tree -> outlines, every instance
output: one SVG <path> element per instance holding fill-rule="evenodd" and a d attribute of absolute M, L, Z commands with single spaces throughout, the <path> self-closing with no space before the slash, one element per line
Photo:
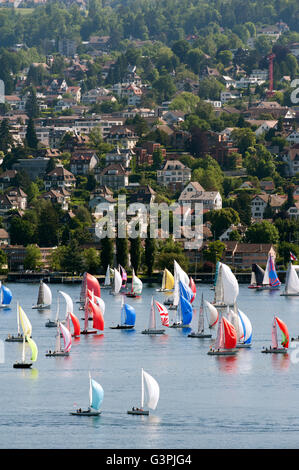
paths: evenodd
<path fill-rule="evenodd" d="M 35 240 L 36 227 L 29 221 L 19 217 L 20 216 L 13 216 L 10 222 L 10 226 L 9 231 L 12 245 L 21 245 L 26 246 L 29 244 L 34 242 Z"/>
<path fill-rule="evenodd" d="M 83 249 L 83 254 L 85 270 L 90 273 L 92 274 L 97 273 L 100 265 L 100 257 L 98 251 L 94 248 L 91 247 L 84 250 Z"/>
<path fill-rule="evenodd" d="M 212 225 L 211 229 L 216 239 L 226 230 L 232 225 L 239 225 L 240 221 L 239 213 L 232 208 L 228 207 L 222 209 L 210 211 L 208 217 Z"/>
<path fill-rule="evenodd" d="M 271 243 L 276 244 L 279 240 L 279 233 L 276 226 L 268 221 L 264 220 L 264 221 L 256 223 L 250 226 L 246 232 L 245 237 L 247 243 Z"/>
<path fill-rule="evenodd" d="M 192 93 L 188 92 L 182 92 L 182 93 L 176 96 L 171 102 L 169 106 L 169 109 L 176 110 L 180 110 L 185 112 L 186 113 L 194 113 L 198 104 L 199 104 L 200 100 L 200 98 Z"/>
<path fill-rule="evenodd" d="M 26 133 L 25 140 L 26 144 L 30 149 L 34 149 L 36 150 L 38 146 L 38 140 L 35 129 L 34 122 L 32 118 L 29 118 Z"/>
<path fill-rule="evenodd" d="M 38 117 L 39 117 L 40 111 L 39 112 L 39 107 L 36 95 L 36 91 L 34 87 L 31 87 L 30 89 L 29 96 L 26 102 L 25 109 L 27 114 L 29 118 L 34 119 Z"/>
<path fill-rule="evenodd" d="M 28 245 L 26 248 L 26 254 L 24 260 L 24 268 L 27 269 L 34 270 L 41 267 L 42 265 L 42 257 L 41 252 L 38 246 L 36 245 Z"/>
<path fill-rule="evenodd" d="M 77 240 L 72 239 L 65 249 L 63 258 L 61 261 L 61 265 L 62 269 L 72 273 L 81 273 L 84 268 L 84 260 L 82 251 L 80 249 L 79 244 Z"/>
<path fill-rule="evenodd" d="M 116 256 L 117 264 L 119 264 L 125 269 L 127 269 L 128 263 L 128 240 L 127 236 L 123 238 L 122 238 L 118 236 L 116 239 Z"/>
<path fill-rule="evenodd" d="M 13 145 L 13 138 L 10 132 L 10 128 L 8 118 L 7 120 L 6 118 L 2 120 L 0 127 L 0 149 L 5 155 L 8 151 Z"/>
<path fill-rule="evenodd" d="M 159 149 L 155 149 L 153 153 L 153 168 L 156 170 L 160 168 L 163 162 L 163 156 L 161 148 L 157 148 Z"/>
<path fill-rule="evenodd" d="M 231 137 L 233 141 L 239 149 L 240 153 L 244 156 L 249 147 L 253 147 L 256 143 L 256 137 L 254 132 L 249 128 L 237 128 L 239 129 L 234 129 L 231 134 Z"/>
<path fill-rule="evenodd" d="M 215 264 L 219 261 L 221 260 L 223 252 L 224 252 L 225 248 L 225 244 L 222 242 L 218 240 L 209 242 L 207 247 L 204 251 L 204 258 L 209 261 L 213 262 Z"/>
<path fill-rule="evenodd" d="M 138 235 L 138 237 L 130 239 L 130 253 L 131 265 L 135 272 L 137 274 L 140 268 L 143 253 L 143 249 L 140 237 Z"/>
<path fill-rule="evenodd" d="M 106 237 L 102 239 L 101 240 L 101 263 L 102 267 L 105 272 L 108 265 L 113 266 L 114 256 L 114 239 L 112 238 Z"/>
<path fill-rule="evenodd" d="M 152 275 L 155 262 L 155 256 L 157 248 L 156 245 L 156 241 L 155 239 L 150 237 L 150 233 L 149 226 L 147 232 L 147 237 L 145 240 L 145 263 L 147 270 L 147 275 L 150 276 Z"/>

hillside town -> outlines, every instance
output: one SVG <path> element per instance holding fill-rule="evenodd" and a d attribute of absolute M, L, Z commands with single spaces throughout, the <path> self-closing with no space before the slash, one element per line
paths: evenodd
<path fill-rule="evenodd" d="M 299 66 L 299 34 L 293 25 L 279 19 L 271 24 L 249 22 L 233 27 L 233 35 L 228 27 L 211 21 L 204 32 L 210 37 L 206 44 L 201 42 L 202 30 L 170 39 L 166 34 L 164 40 L 141 30 L 142 26 L 129 36 L 123 38 L 97 33 L 91 28 L 80 38 L 67 34 L 35 40 L 27 32 L 27 42 L 7 43 L 0 52 L 2 66 L 0 74 L 5 89 L 0 106 L 0 236 L 2 272 L 31 270 L 104 273 L 108 264 L 117 264 L 150 275 L 172 265 L 174 257 L 191 273 L 212 272 L 220 259 L 238 271 L 250 271 L 253 263 L 265 266 L 269 253 L 273 254 L 279 267 L 285 269 L 292 253 L 299 258 L 299 92 L 298 88 Z M 116 208 L 118 195 L 126 195 L 127 204 L 137 202 L 149 207 L 153 203 L 178 204 L 184 226 L 184 213 L 199 202 L 203 208 L 203 240 L 199 249 L 185 248 L 184 239 L 171 235 L 165 240 L 162 233 L 158 239 L 100 239 L 96 232 L 97 223 L 104 215 L 96 209 L 103 202 Z M 44 7 L 50 17 L 60 7 L 61 18 L 67 15 L 67 7 L 34 2 L 35 8 L 23 15 L 24 20 L 35 12 L 42 17 Z M 71 14 L 89 18 L 85 2 L 72 2 Z M 18 10 L 8 2 L 2 2 L 1 14 L 6 14 L 11 22 L 10 9 Z M 96 16 L 105 11 L 98 1 L 91 4 Z"/>

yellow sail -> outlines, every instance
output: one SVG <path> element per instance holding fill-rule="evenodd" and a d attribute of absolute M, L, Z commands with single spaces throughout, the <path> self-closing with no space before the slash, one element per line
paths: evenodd
<path fill-rule="evenodd" d="M 28 336 L 26 336 L 27 341 L 31 349 L 32 354 L 31 359 L 31 361 L 35 362 L 37 359 L 38 353 L 38 349 L 36 343 Z"/>
<path fill-rule="evenodd" d="M 19 316 L 23 331 L 23 334 L 26 336 L 31 336 L 32 330 L 32 326 L 26 314 L 23 309 L 19 306 Z"/>
<path fill-rule="evenodd" d="M 174 278 L 170 271 L 168 271 L 165 267 L 165 289 L 170 290 L 174 288 Z"/>

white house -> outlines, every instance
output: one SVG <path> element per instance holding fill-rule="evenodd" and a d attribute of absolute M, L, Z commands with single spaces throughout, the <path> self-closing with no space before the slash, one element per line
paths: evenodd
<path fill-rule="evenodd" d="M 290 145 L 299 144 L 299 130 L 295 130 L 291 132 L 286 138 Z"/>
<path fill-rule="evenodd" d="M 178 202 L 182 205 L 186 204 L 190 204 L 201 203 L 203 206 L 203 210 L 204 212 L 212 210 L 217 210 L 222 208 L 222 197 L 218 191 L 207 191 L 197 182 L 189 182 L 187 186 L 183 190 L 179 197 Z"/>

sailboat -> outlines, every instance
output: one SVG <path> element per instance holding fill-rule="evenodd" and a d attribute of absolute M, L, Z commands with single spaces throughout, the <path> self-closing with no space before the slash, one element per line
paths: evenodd
<path fill-rule="evenodd" d="M 112 290 L 111 288 L 110 294 L 115 295 L 119 294 L 120 290 L 122 286 L 122 278 L 120 273 L 115 267 L 114 270 L 114 277 L 112 285 Z"/>
<path fill-rule="evenodd" d="M 70 353 L 72 343 L 70 331 L 60 322 L 58 322 L 56 339 L 55 350 L 53 351 L 49 350 L 46 354 L 47 357 L 65 356 L 69 356 L 69 351 Z M 61 343 L 61 335 L 62 335 L 64 341 L 64 345 L 62 348 Z"/>
<path fill-rule="evenodd" d="M 175 259 L 174 261 L 174 288 L 173 301 L 173 305 L 169 307 L 171 308 L 169 309 L 177 309 L 180 301 L 180 287 L 179 282 L 181 281 L 184 285 L 189 286 L 189 278 L 187 274 L 176 261 Z"/>
<path fill-rule="evenodd" d="M 106 272 L 105 277 L 104 285 L 102 285 L 102 288 L 107 288 L 111 286 L 111 280 L 110 269 L 110 265 L 108 265 L 107 268 Z"/>
<path fill-rule="evenodd" d="M 142 369 L 141 372 L 141 404 L 139 409 L 134 407 L 126 413 L 133 415 L 149 415 L 149 410 L 144 410 L 144 405 L 150 409 L 155 410 L 157 406 L 159 399 L 160 391 L 159 386 L 156 380 L 149 374 Z M 146 394 L 147 398 L 145 401 L 145 387 L 147 393 Z"/>
<path fill-rule="evenodd" d="M 271 290 L 275 289 L 279 289 L 281 285 L 281 283 L 278 277 L 272 255 L 270 254 L 268 257 L 266 268 L 263 279 L 262 284 L 262 286 L 257 287 L 257 290 L 271 289 Z"/>
<path fill-rule="evenodd" d="M 165 330 L 163 329 L 157 329 L 156 326 L 156 319 L 154 302 L 153 297 L 152 297 L 150 313 L 149 324 L 149 328 L 142 331 L 142 334 L 164 334 Z"/>
<path fill-rule="evenodd" d="M 210 338 L 213 336 L 210 334 L 205 334 L 204 331 L 204 306 L 203 295 L 202 293 L 201 303 L 199 312 L 198 325 L 197 332 L 192 331 L 188 336 L 188 337 L 203 338 Z"/>
<path fill-rule="evenodd" d="M 211 346 L 207 354 L 210 355 L 236 355 L 239 349 L 236 349 L 237 341 L 237 333 L 232 323 L 227 320 L 223 315 L 218 324 L 218 328 L 217 335 L 214 347 Z"/>
<path fill-rule="evenodd" d="M 276 316 L 275 315 L 273 320 L 272 327 L 272 344 L 273 345 L 268 348 L 264 348 L 260 351 L 263 353 L 287 353 L 287 349 L 289 345 L 289 334 L 288 329 L 285 323 L 280 319 Z M 281 346 L 282 344 L 283 348 L 279 348 L 278 345 L 278 340 L 277 325 L 278 325 L 281 331 L 282 337 Z"/>
<path fill-rule="evenodd" d="M 11 302 L 12 298 L 12 293 L 10 289 L 2 284 L 1 280 L 0 282 L 0 308 L 5 308 L 9 306 Z"/>
<path fill-rule="evenodd" d="M 179 303 L 176 315 L 176 321 L 169 327 L 174 328 L 185 328 L 189 327 L 192 320 L 193 312 L 191 303 L 191 299 L 193 294 L 190 288 L 181 281 L 179 281 L 180 296 L 179 297 Z"/>
<path fill-rule="evenodd" d="M 209 289 L 214 290 L 215 290 L 215 288 L 217 281 L 219 271 L 220 263 L 221 262 L 217 261 L 215 269 L 215 273 L 214 277 L 213 286 Z"/>
<path fill-rule="evenodd" d="M 161 288 L 157 289 L 156 290 L 156 291 L 161 292 L 168 292 L 173 290 L 174 286 L 174 278 L 171 272 L 166 268 L 163 271 L 162 284 Z"/>
<path fill-rule="evenodd" d="M 134 297 L 132 298 L 140 297 L 142 292 L 143 287 L 143 283 L 142 282 L 135 274 L 135 272 L 133 268 L 132 277 L 132 284 L 131 291 L 127 292 L 126 295 L 128 297 Z"/>
<path fill-rule="evenodd" d="M 219 262 L 219 269 L 215 288 L 214 307 L 222 307 L 233 306 L 239 293 L 239 287 L 238 282 L 235 276 L 232 272 L 229 266 L 223 263 Z"/>
<path fill-rule="evenodd" d="M 299 296 L 299 278 L 297 272 L 297 271 L 291 261 L 290 261 L 286 275 L 285 287 L 283 293 L 279 294 L 282 296 Z"/>
<path fill-rule="evenodd" d="M 127 273 L 125 269 L 120 265 L 119 266 L 119 272 L 121 272 L 122 283 L 121 287 L 122 289 L 126 288 L 127 278 Z"/>
<path fill-rule="evenodd" d="M 81 332 L 81 334 L 87 335 L 88 334 L 96 334 L 98 330 L 103 331 L 104 329 L 104 317 L 101 310 L 99 306 L 90 299 L 86 297 L 85 311 L 85 315 L 84 328 Z M 91 312 L 93 324 L 93 329 L 88 329 L 88 321 L 89 315 Z"/>
<path fill-rule="evenodd" d="M 25 342 L 26 340 L 27 342 L 27 338 L 26 336 L 31 336 L 32 331 L 32 327 L 30 322 L 27 316 L 23 310 L 19 305 L 19 302 L 17 305 L 17 328 L 18 332 L 16 336 L 12 335 L 9 334 L 5 340 L 7 342 L 23 342 L 25 336 Z M 20 319 L 21 321 L 21 325 L 23 330 L 23 334 L 21 333 L 20 324 Z M 25 334 L 24 331 L 24 327 L 25 329 Z"/>
<path fill-rule="evenodd" d="M 121 324 L 114 327 L 110 327 L 110 329 L 133 329 L 135 324 L 136 317 L 136 313 L 134 308 L 128 304 L 124 304 L 124 298 L 122 298 L 121 313 Z"/>
<path fill-rule="evenodd" d="M 32 338 L 31 339 L 29 335 L 26 335 L 26 340 L 24 334 L 23 341 L 22 354 L 22 358 L 20 362 L 16 362 L 13 364 L 13 368 L 29 368 L 33 365 L 31 364 L 36 361 L 38 356 L 38 349 L 36 344 Z M 31 350 L 31 362 L 26 362 L 25 351 L 25 344 L 27 340 Z"/>
<path fill-rule="evenodd" d="M 250 286 L 249 284 L 248 288 L 253 289 L 255 289 L 262 286 L 262 284 L 265 272 L 258 264 L 252 264 L 252 269 Z"/>
<path fill-rule="evenodd" d="M 60 298 L 58 294 L 57 305 L 55 320 L 48 319 L 46 323 L 45 324 L 46 327 L 57 327 L 58 325 L 58 320 L 60 309 Z M 61 293 L 61 291 L 58 292 Z"/>
<path fill-rule="evenodd" d="M 80 408 L 75 411 L 70 413 L 71 415 L 82 416 L 99 416 L 101 413 L 101 406 L 103 401 L 104 395 L 104 391 L 101 385 L 93 379 L 92 380 L 91 376 L 89 372 L 89 406 L 87 410 L 83 410 Z"/>
<path fill-rule="evenodd" d="M 205 305 L 209 313 L 208 319 L 209 327 L 210 329 L 214 327 L 217 323 L 219 319 L 219 315 L 218 311 L 214 305 L 213 305 L 209 302 L 205 300 Z"/>
<path fill-rule="evenodd" d="M 84 273 L 81 287 L 80 298 L 80 303 L 84 305 L 85 305 L 85 300 L 87 296 L 87 291 L 88 289 L 92 291 L 93 291 L 96 296 L 101 297 L 101 288 L 99 282 L 96 277 L 87 272 L 85 273 Z"/>
<path fill-rule="evenodd" d="M 36 305 L 32 306 L 32 309 L 46 309 L 50 307 L 52 303 L 52 294 L 50 289 L 48 285 L 46 284 L 41 280 L 40 282 L 38 294 L 37 303 Z"/>
<path fill-rule="evenodd" d="M 162 325 L 168 327 L 169 327 L 169 316 L 166 306 L 162 304 L 155 300 L 155 303 L 157 307 L 158 311 L 160 315 Z"/>

